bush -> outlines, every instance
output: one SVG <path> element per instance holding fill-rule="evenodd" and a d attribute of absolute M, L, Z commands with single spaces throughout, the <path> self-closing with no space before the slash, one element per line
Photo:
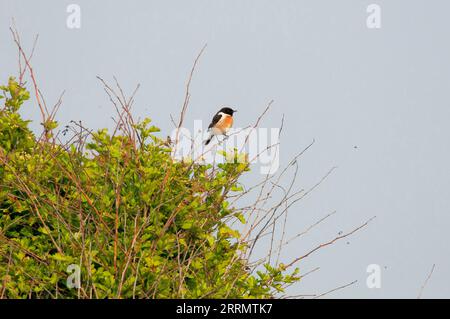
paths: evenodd
<path fill-rule="evenodd" d="M 249 169 L 248 164 L 234 160 L 215 166 L 173 160 L 171 155 L 172 147 L 171 141 L 156 137 L 157 129 L 148 118 L 136 124 L 123 114 L 119 119 L 121 130 L 111 133 L 105 129 L 92 133 L 75 124 L 79 131 L 66 143 L 58 143 L 54 132 L 58 124 L 50 117 L 44 123 L 44 134 L 38 137 L 28 127 L 29 121 L 22 119 L 18 112 L 25 101 L 29 99 L 29 92 L 12 77 L 7 85 L 1 87 L 0 136 L 0 298 L 263 298 L 274 297 L 286 286 L 298 280 L 297 269 L 288 275 L 284 266 L 263 265 L 256 273 L 250 271 L 245 253 L 248 243 L 239 240 L 241 233 L 230 226 L 232 221 L 245 222 L 243 213 L 229 204 L 229 195 L 240 191 L 237 179 Z M 78 266 L 81 272 L 81 284 L 79 288 L 68 288 L 67 279 Z"/>

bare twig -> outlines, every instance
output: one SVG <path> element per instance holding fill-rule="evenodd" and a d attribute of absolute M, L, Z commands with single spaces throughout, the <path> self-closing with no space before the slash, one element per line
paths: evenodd
<path fill-rule="evenodd" d="M 420 291 L 418 295 L 417 299 L 420 299 L 422 296 L 423 291 L 427 284 L 433 273 L 435 268 L 435 264 L 433 264 L 431 269 L 425 281 L 421 287 Z"/>
<path fill-rule="evenodd" d="M 352 285 L 353 285 L 359 281 L 357 280 L 355 280 L 349 283 L 338 287 L 330 290 L 326 292 L 321 294 L 314 297 L 313 298 L 313 299 L 317 299 L 329 294 L 336 291 L 343 289 Z"/>
<path fill-rule="evenodd" d="M 316 222 L 308 227 L 307 229 L 291 238 L 284 243 L 284 245 L 286 245 L 290 243 L 292 241 L 308 233 L 310 230 L 318 225 L 328 218 L 336 213 L 336 211 L 332 211 L 334 212 L 327 214 L 327 215 Z"/>
<path fill-rule="evenodd" d="M 36 100 L 38 104 L 41 113 L 42 119 L 42 123 L 45 123 L 48 115 L 48 110 L 44 106 L 41 101 L 41 99 L 34 71 L 31 65 L 30 60 L 34 51 L 34 48 L 36 44 L 37 38 L 36 39 L 32 50 L 32 54 L 28 58 L 24 51 L 21 44 L 19 34 L 15 27 L 10 27 L 10 29 L 13 39 L 17 46 L 20 54 L 24 60 L 25 63 L 30 73 L 30 76 L 32 80 L 34 88 Z M 24 77 L 22 72 L 25 72 L 26 68 L 20 71 L 20 78 Z"/>
<path fill-rule="evenodd" d="M 297 262 L 307 257 L 318 250 L 326 246 L 334 244 L 335 242 L 339 240 L 347 237 L 353 234 L 364 227 L 368 225 L 376 216 L 374 216 L 367 221 L 363 224 L 349 232 L 345 234 L 338 236 L 332 240 L 325 243 L 321 244 L 307 253 L 293 260 L 293 261 L 286 265 L 286 269 L 287 268 L 293 265 Z"/>
<path fill-rule="evenodd" d="M 200 51 L 195 60 L 192 66 L 186 85 L 185 97 L 183 103 L 182 109 L 181 109 L 179 121 L 177 126 L 175 142 L 175 146 L 174 153 L 176 153 L 179 141 L 179 131 L 183 124 L 187 108 L 189 104 L 191 94 L 190 93 L 190 87 L 193 76 L 194 73 L 197 65 L 200 58 L 207 46 L 207 44 L 205 44 Z"/>

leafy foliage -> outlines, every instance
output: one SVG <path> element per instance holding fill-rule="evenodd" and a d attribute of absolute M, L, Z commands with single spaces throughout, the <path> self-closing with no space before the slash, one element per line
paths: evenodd
<path fill-rule="evenodd" d="M 232 160 L 216 166 L 176 161 L 171 157 L 171 143 L 157 137 L 158 128 L 151 125 L 150 118 L 131 125 L 131 134 L 111 134 L 105 129 L 92 133 L 87 140 L 78 135 L 67 144 L 57 143 L 46 134 L 38 139 L 28 127 L 29 121 L 22 119 L 18 112 L 25 101 L 29 99 L 29 92 L 12 77 L 6 86 L 1 86 L 0 102 L 3 107 L 0 111 L 0 297 L 7 298 L 265 298 L 275 296 L 285 286 L 298 280 L 297 271 L 287 274 L 283 266 L 274 267 L 267 264 L 255 273 L 251 272 L 244 254 L 247 245 L 237 239 L 242 235 L 224 219 L 233 219 L 246 223 L 238 209 L 230 206 L 227 199 L 230 193 L 243 191 L 237 183 L 239 176 L 249 169 L 247 164 Z M 78 289 L 67 287 L 68 265 L 79 265 L 81 272 L 81 285 Z M 52 120 L 52 125 L 43 128 L 48 131 L 56 129 L 56 122 Z"/>

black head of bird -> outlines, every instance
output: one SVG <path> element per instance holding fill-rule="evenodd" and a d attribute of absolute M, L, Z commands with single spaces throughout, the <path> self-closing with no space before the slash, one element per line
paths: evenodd
<path fill-rule="evenodd" d="M 224 107 L 217 113 L 220 113 L 221 112 L 232 116 L 233 114 L 234 113 L 238 111 L 236 110 L 231 109 L 233 108 L 228 107 Z"/>

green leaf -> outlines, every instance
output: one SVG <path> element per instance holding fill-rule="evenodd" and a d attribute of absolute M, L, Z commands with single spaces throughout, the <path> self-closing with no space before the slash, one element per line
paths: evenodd
<path fill-rule="evenodd" d="M 193 221 L 189 220 L 188 220 L 184 222 L 183 223 L 181 227 L 182 227 L 182 228 L 187 230 L 192 228 L 193 225 Z"/>

